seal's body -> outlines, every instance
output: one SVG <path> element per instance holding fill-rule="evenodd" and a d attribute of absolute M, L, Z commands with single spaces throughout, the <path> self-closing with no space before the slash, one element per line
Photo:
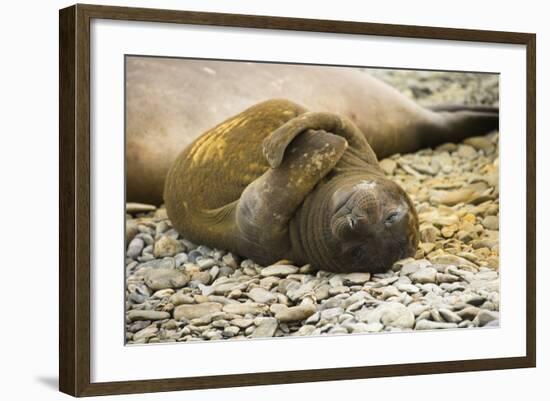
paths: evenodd
<path fill-rule="evenodd" d="M 379 159 L 395 153 L 405 153 L 447 142 L 458 142 L 467 136 L 480 135 L 498 127 L 498 112 L 493 108 L 443 108 L 433 111 L 420 106 L 383 82 L 356 68 L 213 61 L 128 57 L 126 73 L 126 142 L 127 200 L 158 204 L 162 203 L 162 192 L 167 171 L 179 152 L 199 135 L 224 120 L 259 102 L 275 98 L 284 98 L 303 105 L 313 111 L 332 113 L 346 117 L 360 129 Z"/>
<path fill-rule="evenodd" d="M 167 213 L 175 228 L 185 237 L 193 241 L 232 251 L 266 265 L 281 259 L 290 259 L 299 264 L 311 263 L 316 268 L 331 271 L 384 271 L 399 259 L 414 254 L 418 243 L 418 219 L 410 199 L 399 186 L 385 177 L 370 146 L 357 126 L 347 118 L 324 112 L 308 112 L 305 108 L 287 100 L 270 100 L 254 106 L 216 126 L 195 140 L 178 156 L 168 172 L 164 194 Z"/>

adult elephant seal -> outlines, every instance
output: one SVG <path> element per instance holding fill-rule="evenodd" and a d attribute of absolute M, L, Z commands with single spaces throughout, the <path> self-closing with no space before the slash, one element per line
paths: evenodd
<path fill-rule="evenodd" d="M 420 106 L 383 82 L 356 68 L 172 59 L 160 58 L 128 57 L 126 63 L 126 141 L 127 201 L 162 204 L 162 192 L 167 171 L 179 152 L 199 135 L 224 120 L 255 104 L 274 98 L 284 98 L 305 106 L 308 110 L 330 112 L 347 117 L 358 126 L 379 158 L 383 158 L 396 153 L 407 153 L 446 142 L 458 142 L 466 137 L 485 133 L 498 126 L 498 112 L 494 109 L 456 107 L 430 110 Z"/>
<path fill-rule="evenodd" d="M 326 112 L 307 112 L 305 108 L 287 100 L 270 100 L 256 105 L 229 119 L 200 136 L 177 157 L 167 175 L 164 196 L 168 215 L 177 230 L 184 236 L 193 241 L 232 251 L 266 266 L 280 259 L 290 259 L 299 264 L 311 263 L 315 268 L 338 272 L 358 271 L 379 272 L 386 270 L 397 260 L 415 253 L 418 242 L 418 220 L 413 204 L 405 192 L 395 183 L 386 178 L 378 165 L 376 156 L 361 132 L 350 119 Z"/>

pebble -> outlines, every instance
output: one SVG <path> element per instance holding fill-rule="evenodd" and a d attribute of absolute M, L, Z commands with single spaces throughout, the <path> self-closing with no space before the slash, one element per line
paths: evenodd
<path fill-rule="evenodd" d="M 499 228 L 499 220 L 498 216 L 487 216 L 482 220 L 481 224 L 486 228 L 492 230 L 498 230 Z"/>
<path fill-rule="evenodd" d="M 443 329 L 447 329 L 456 328 L 459 326 L 455 323 L 439 322 L 430 321 L 430 320 L 423 319 L 416 322 L 415 329 L 418 330 L 426 330 Z"/>
<path fill-rule="evenodd" d="M 397 167 L 397 163 L 394 160 L 390 159 L 384 159 L 379 162 L 380 166 L 385 173 L 390 176 L 394 173 Z"/>
<path fill-rule="evenodd" d="M 436 281 L 437 274 L 437 270 L 431 267 L 423 267 L 425 268 L 421 268 L 410 275 L 410 277 L 413 282 L 422 284 L 429 283 L 435 283 Z"/>
<path fill-rule="evenodd" d="M 170 313 L 161 311 L 147 310 L 131 310 L 127 312 L 127 318 L 131 321 L 157 320 L 161 320 L 170 318 Z"/>
<path fill-rule="evenodd" d="M 153 253 L 156 258 L 168 256 L 173 256 L 183 251 L 183 245 L 178 241 L 168 236 L 165 235 L 155 242 L 154 246 Z"/>
<path fill-rule="evenodd" d="M 263 268 L 260 273 L 261 277 L 276 276 L 282 277 L 297 273 L 300 269 L 298 267 L 289 265 L 274 265 Z"/>
<path fill-rule="evenodd" d="M 248 297 L 252 299 L 254 301 L 258 303 L 265 303 L 263 304 L 273 303 L 277 301 L 277 295 L 260 287 L 255 287 L 248 292 Z"/>
<path fill-rule="evenodd" d="M 206 302 L 198 304 L 185 304 L 177 306 L 173 311 L 174 319 L 179 320 L 185 319 L 190 320 L 214 313 L 222 310 L 222 304 L 214 302 Z"/>
<path fill-rule="evenodd" d="M 403 304 L 395 302 L 388 302 L 380 305 L 368 314 L 368 323 L 381 323 L 385 326 L 397 327 L 404 329 L 408 329 L 412 328 L 415 322 L 414 314 Z"/>
<path fill-rule="evenodd" d="M 126 203 L 126 212 L 130 214 L 134 214 L 151 212 L 156 210 L 156 207 L 153 205 L 140 203 L 128 202 L 130 203 Z"/>
<path fill-rule="evenodd" d="M 313 315 L 316 311 L 316 307 L 313 305 L 300 305 L 288 308 L 284 308 L 278 311 L 275 315 L 276 319 L 282 322 L 288 322 L 301 321 L 308 318 Z"/>
<path fill-rule="evenodd" d="M 278 322 L 276 318 L 263 318 L 260 322 L 256 327 L 250 336 L 253 338 L 269 337 L 273 337 L 278 327 Z"/>
<path fill-rule="evenodd" d="M 157 269 L 153 269 L 148 271 L 145 277 L 145 282 L 150 289 L 155 290 L 159 290 L 169 288 L 180 288 L 186 285 L 189 281 L 189 276 L 185 273 L 180 271 L 180 270 L 168 268 L 159 268 Z"/>
<path fill-rule="evenodd" d="M 234 303 L 236 304 L 230 303 L 232 304 L 227 304 L 223 306 L 223 312 L 231 313 L 243 316 L 249 314 L 255 315 L 264 313 L 268 308 L 264 305 L 256 303 Z"/>
<path fill-rule="evenodd" d="M 128 246 L 126 254 L 129 258 L 136 259 L 141 253 L 145 245 L 144 241 L 140 238 L 133 238 L 130 242 Z"/>
<path fill-rule="evenodd" d="M 499 312 L 495 312 L 487 310 L 481 309 L 478 314 L 473 321 L 474 324 L 481 327 L 485 326 L 489 323 L 495 320 L 499 319 Z"/>
<path fill-rule="evenodd" d="M 364 272 L 355 272 L 353 273 L 343 274 L 342 277 L 343 285 L 347 286 L 356 285 L 361 285 L 368 281 L 369 281 L 370 277 L 371 277 L 370 273 Z"/>
<path fill-rule="evenodd" d="M 136 342 L 140 340 L 147 340 L 153 337 L 157 334 L 159 330 L 156 326 L 152 325 L 145 328 L 135 333 L 134 332 L 133 338 L 134 342 Z"/>
<path fill-rule="evenodd" d="M 439 309 L 439 313 L 443 318 L 446 321 L 452 323 L 459 323 L 463 320 L 458 314 L 447 309 Z"/>

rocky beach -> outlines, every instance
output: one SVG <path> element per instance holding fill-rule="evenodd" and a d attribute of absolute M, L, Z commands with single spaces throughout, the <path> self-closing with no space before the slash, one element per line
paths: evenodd
<path fill-rule="evenodd" d="M 269 337 L 332 335 L 423 330 L 493 327 L 499 326 L 499 181 L 498 132 L 481 137 L 471 137 L 458 144 L 444 144 L 434 149 L 424 149 L 411 154 L 395 155 L 379 162 L 385 173 L 404 188 L 414 202 L 420 221 L 420 244 L 415 257 L 398 261 L 384 274 L 355 273 L 337 274 L 313 270 L 310 265 L 296 266 L 290 260 L 282 260 L 271 266 L 260 266 L 253 261 L 228 252 L 188 241 L 173 228 L 164 209 L 149 205 L 130 203 L 126 204 L 126 340 L 128 344 L 222 340 Z M 423 105 L 451 104 L 498 105 L 498 76 L 485 74 L 384 70 L 368 70 Z"/>

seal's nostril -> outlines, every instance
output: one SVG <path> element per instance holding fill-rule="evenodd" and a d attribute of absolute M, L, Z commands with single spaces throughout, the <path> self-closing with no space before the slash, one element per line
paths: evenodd
<path fill-rule="evenodd" d="M 355 228 L 357 223 L 357 219 L 352 215 L 348 215 L 347 217 L 346 215 L 346 220 L 350 228 L 353 229 Z"/>

